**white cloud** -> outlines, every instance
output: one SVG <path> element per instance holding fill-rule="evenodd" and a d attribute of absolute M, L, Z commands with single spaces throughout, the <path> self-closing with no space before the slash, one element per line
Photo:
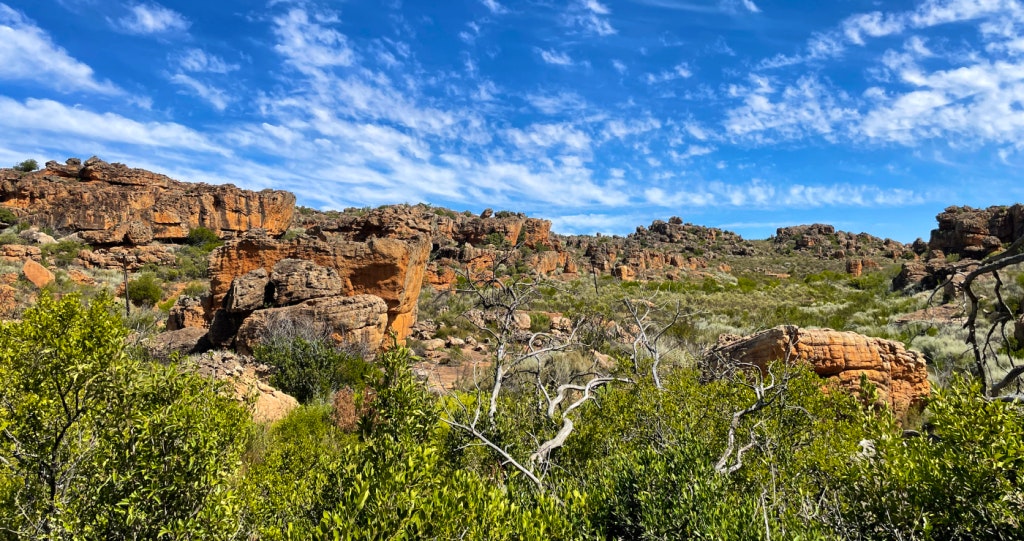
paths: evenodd
<path fill-rule="evenodd" d="M 115 21 L 115 26 L 125 32 L 142 35 L 149 34 L 159 34 L 173 32 L 183 32 L 189 29 L 191 23 L 181 14 L 156 3 L 140 4 L 131 5 L 129 14 Z"/>
<path fill-rule="evenodd" d="M 16 130 L 20 133 L 37 134 L 46 134 L 46 140 L 57 138 L 67 141 L 66 148 L 89 148 L 89 142 L 113 142 L 127 145 L 171 148 L 216 153 L 228 156 L 230 152 L 209 140 L 206 136 L 192 129 L 176 123 L 152 122 L 139 122 L 114 113 L 98 113 L 82 109 L 70 107 L 52 100 L 28 99 L 23 103 L 0 95 L 0 126 Z"/>
<path fill-rule="evenodd" d="M 569 7 L 566 17 L 566 26 L 578 28 L 587 33 L 595 34 L 599 36 L 608 36 L 616 34 L 617 30 L 613 27 L 609 20 L 611 11 L 608 7 L 597 0 L 576 0 Z"/>
<path fill-rule="evenodd" d="M 347 37 L 339 32 L 320 23 L 329 23 L 335 20 L 328 16 L 319 16 L 317 21 L 311 21 L 308 11 L 294 7 L 287 14 L 273 18 L 274 34 L 279 40 L 274 49 L 286 58 L 288 62 L 302 71 L 310 71 L 320 68 L 343 66 L 351 66 L 355 60 L 355 53 L 349 46 Z"/>
<path fill-rule="evenodd" d="M 529 94 L 525 96 L 526 101 L 534 108 L 540 112 L 547 115 L 554 115 L 563 114 L 567 112 L 581 110 L 586 107 L 586 103 L 582 97 L 573 92 L 562 91 L 554 94 Z"/>
<path fill-rule="evenodd" d="M 492 13 L 497 15 L 506 13 L 509 11 L 504 6 L 495 0 L 481 0 L 481 3 Z"/>
<path fill-rule="evenodd" d="M 684 62 L 682 62 L 673 67 L 671 70 L 666 70 L 656 74 L 651 73 L 645 74 L 645 81 L 649 84 L 657 84 L 683 78 L 689 78 L 693 75 L 688 64 Z"/>
<path fill-rule="evenodd" d="M 575 152 L 590 152 L 591 137 L 569 124 L 534 124 L 525 130 L 517 129 L 508 129 L 508 137 L 519 149 L 532 150 L 545 150 L 556 147 Z"/>
<path fill-rule="evenodd" d="M 683 186 L 671 193 L 656 187 L 645 190 L 644 195 L 647 203 L 663 207 L 677 207 L 681 206 L 698 207 L 783 208 L 848 207 L 877 207 L 909 205 L 924 202 L 924 197 L 910 190 L 881 188 L 873 185 L 831 184 L 830 185 L 774 184 L 755 178 L 748 182 L 739 184 L 728 184 L 718 181 L 692 184 Z"/>
<path fill-rule="evenodd" d="M 190 76 L 180 73 L 171 76 L 170 80 L 174 83 L 182 86 L 189 90 L 193 94 L 206 101 L 218 111 L 224 111 L 232 100 L 225 91 L 201 82 Z"/>
<path fill-rule="evenodd" d="M 730 136 L 749 138 L 759 142 L 769 142 L 779 139 L 793 139 L 812 134 L 831 138 L 834 131 L 857 119 L 860 115 L 855 108 L 844 104 L 851 100 L 848 96 L 825 85 L 812 76 L 803 76 L 795 84 L 787 86 L 780 92 L 774 89 L 769 81 L 757 76 L 751 76 L 752 87 L 735 87 L 731 93 L 743 99 L 744 104 L 726 112 L 725 127 Z"/>
<path fill-rule="evenodd" d="M 857 14 L 846 19 L 842 25 L 845 36 L 853 43 L 859 45 L 865 45 L 863 36 L 880 37 L 899 33 L 904 30 L 906 23 L 903 18 L 890 14 L 886 14 L 877 11 L 865 14 Z"/>
<path fill-rule="evenodd" d="M 560 66 L 570 66 L 574 63 L 572 59 L 567 53 L 537 48 L 536 50 L 544 62 L 548 64 Z"/>
<path fill-rule="evenodd" d="M 92 68 L 70 56 L 66 50 L 54 44 L 50 36 L 32 21 L 5 4 L 0 3 L 0 63 L 3 67 L 0 71 L 0 80 L 15 80 L 30 81 L 48 86 L 61 91 L 85 91 L 103 94 L 117 94 L 122 92 L 110 82 L 97 80 Z"/>
<path fill-rule="evenodd" d="M 192 48 L 185 51 L 177 57 L 177 62 L 181 69 L 185 71 L 199 73 L 209 73 L 226 74 L 240 69 L 240 65 L 228 63 L 216 55 L 210 54 L 199 48 Z"/>
<path fill-rule="evenodd" d="M 625 63 L 617 59 L 612 59 L 612 65 L 615 70 L 621 74 L 625 74 L 628 69 Z"/>
<path fill-rule="evenodd" d="M 754 13 L 758 13 L 762 10 L 751 0 L 742 0 L 743 6 L 749 11 Z"/>

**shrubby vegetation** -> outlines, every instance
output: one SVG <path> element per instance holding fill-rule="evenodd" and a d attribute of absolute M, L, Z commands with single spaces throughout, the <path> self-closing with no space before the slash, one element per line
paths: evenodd
<path fill-rule="evenodd" d="M 369 361 L 357 352 L 340 351 L 316 328 L 276 328 L 256 356 L 277 368 L 274 383 L 299 397 L 303 405 L 274 425 L 258 427 L 226 388 L 175 365 L 150 364 L 125 346 L 126 328 L 110 299 L 101 295 L 87 303 L 74 294 L 55 299 L 45 293 L 17 322 L 0 324 L 0 539 L 1023 539 L 1024 493 L 1024 414 L 1019 403 L 985 398 L 974 381 L 951 374 L 931 400 L 914 437 L 908 437 L 887 412 L 838 389 L 822 389 L 822 381 L 806 368 L 773 366 L 777 392 L 765 394 L 766 382 L 744 370 L 710 374 L 693 363 L 686 346 L 723 332 L 747 332 L 779 323 L 830 324 L 842 329 L 911 333 L 921 341 L 942 339 L 943 333 L 889 327 L 890 315 L 911 310 L 922 300 L 887 293 L 884 274 L 854 278 L 816 272 L 787 281 L 754 275 L 646 285 L 583 281 L 561 286 L 523 282 L 535 292 L 509 307 L 528 311 L 532 333 L 549 331 L 552 311 L 574 319 L 600 316 L 601 325 L 577 328 L 580 341 L 610 357 L 600 369 L 610 380 L 567 395 L 561 407 L 548 407 L 560 384 L 586 384 L 594 367 L 592 349 L 559 350 L 542 359 L 527 357 L 503 382 L 490 420 L 491 387 L 470 387 L 441 397 L 428 393 L 411 372 L 412 351 L 396 345 Z M 601 339 L 609 321 L 623 321 L 624 299 L 651 299 L 687 315 L 665 329 L 666 353 L 659 371 L 651 354 L 639 355 Z M 474 332 L 458 314 L 474 305 L 466 296 L 429 293 L 422 307 L 451 336 Z M 347 388 L 355 401 L 344 423 L 330 395 Z M 541 458 L 539 443 L 556 440 L 568 419 L 574 430 Z M 757 413 L 734 421 L 736 413 L 758 402 L 758 390 L 769 398 Z M 493 340 L 502 340 L 501 322 L 488 326 Z M 652 313 L 660 327 L 673 311 Z M 527 354 L 509 341 L 508 355 Z M 935 355 L 951 346 L 935 343 Z"/>

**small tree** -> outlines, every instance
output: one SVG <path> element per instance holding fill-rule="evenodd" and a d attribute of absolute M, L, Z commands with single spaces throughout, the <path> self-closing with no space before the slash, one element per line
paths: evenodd
<path fill-rule="evenodd" d="M 33 159 L 27 159 L 18 164 L 14 168 L 15 170 L 27 173 L 37 170 L 39 167 L 37 161 Z"/>

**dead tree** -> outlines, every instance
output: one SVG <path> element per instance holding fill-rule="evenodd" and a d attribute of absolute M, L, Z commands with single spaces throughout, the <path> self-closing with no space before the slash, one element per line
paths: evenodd
<path fill-rule="evenodd" d="M 444 419 L 447 424 L 466 433 L 476 442 L 498 455 L 504 464 L 517 470 L 533 483 L 539 491 L 547 491 L 544 479 L 551 466 L 552 454 L 565 443 L 575 429 L 574 412 L 589 400 L 593 400 L 597 389 L 614 382 L 627 382 L 631 380 L 612 376 L 595 361 L 585 370 L 573 371 L 562 381 L 551 381 L 549 368 L 558 354 L 571 351 L 586 351 L 579 339 L 580 331 L 587 322 L 582 319 L 578 320 L 567 335 L 560 336 L 544 331 L 525 331 L 519 323 L 539 295 L 537 280 L 521 276 L 502 276 L 507 260 L 496 257 L 491 271 L 474 276 L 467 270 L 463 275 L 463 285 L 458 292 L 474 299 L 476 305 L 487 314 L 488 323 L 473 322 L 489 338 L 493 348 L 493 365 L 483 384 L 477 379 L 471 405 L 456 394 L 455 407 L 461 408 L 461 417 L 448 412 Z M 537 412 L 553 426 L 560 426 L 556 433 L 549 437 L 534 437 L 537 444 L 528 457 L 516 457 L 509 448 L 495 441 L 491 435 L 495 430 L 503 393 L 508 391 L 507 383 L 513 379 L 524 388 L 531 388 L 537 399 Z"/>
<path fill-rule="evenodd" d="M 1024 401 L 1021 378 L 1024 374 L 1024 364 L 1018 364 L 1012 356 L 1006 329 L 1007 323 L 1013 323 L 1020 314 L 1014 314 L 1004 299 L 1004 286 L 1000 272 L 1007 268 L 1024 262 L 1024 237 L 1020 237 L 1006 250 L 982 261 L 978 267 L 965 275 L 960 285 L 965 298 L 964 308 L 967 316 L 964 325 L 968 333 L 966 341 L 973 354 L 976 376 L 981 385 L 983 394 L 988 398 L 1012 401 Z M 990 275 L 994 283 L 995 310 L 988 318 L 984 317 L 979 293 L 975 289 L 977 280 Z M 999 350 L 1003 350 L 1009 369 L 1001 376 L 994 375 L 994 369 L 1002 356 Z M 1014 393 L 1006 393 L 1012 388 Z"/>

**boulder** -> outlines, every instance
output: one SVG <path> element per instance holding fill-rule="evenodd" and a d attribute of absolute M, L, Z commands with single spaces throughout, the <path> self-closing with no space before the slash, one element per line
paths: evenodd
<path fill-rule="evenodd" d="M 86 268 L 96 268 L 112 270 L 122 270 L 126 264 L 129 271 L 136 271 L 149 264 L 160 266 L 170 266 L 176 263 L 175 253 L 170 246 L 152 245 L 150 246 L 104 248 L 93 250 L 81 250 L 77 255 L 76 263 Z"/>
<path fill-rule="evenodd" d="M 235 278 L 261 268 L 271 274 L 278 262 L 287 259 L 305 260 L 331 270 L 336 274 L 323 274 L 324 285 L 343 284 L 337 293 L 344 296 L 361 295 L 373 295 L 382 299 L 386 303 L 388 328 L 396 333 L 399 340 L 404 340 L 410 333 L 416 318 L 417 304 L 431 246 L 430 239 L 419 237 L 409 240 L 382 238 L 372 238 L 362 242 L 331 237 L 317 238 L 304 236 L 288 240 L 278 240 L 258 231 L 254 231 L 215 250 L 210 256 L 211 300 L 213 308 L 221 306 Z"/>
<path fill-rule="evenodd" d="M 57 242 L 53 237 L 34 228 L 31 228 L 23 231 L 18 235 L 21 239 L 32 244 L 39 245 L 55 244 Z"/>
<path fill-rule="evenodd" d="M 200 352 L 205 349 L 205 337 L 207 333 L 206 328 L 186 327 L 175 330 L 171 330 L 160 333 L 147 340 L 143 345 L 150 355 L 159 360 L 167 360 L 175 353 L 186 355 Z"/>
<path fill-rule="evenodd" d="M 220 238 L 229 238 L 254 228 L 263 228 L 273 235 L 281 235 L 289 226 L 294 212 L 295 196 L 289 192 L 268 190 L 255 192 L 228 185 L 215 186 L 180 182 L 163 175 L 91 158 L 82 165 L 78 159 L 71 159 L 64 165 L 49 161 L 45 169 L 22 175 L 8 174 L 0 179 L 0 203 L 9 208 L 18 209 L 20 218 L 35 225 L 79 232 L 85 242 L 102 245 L 128 244 L 139 245 L 154 241 L 180 241 L 186 238 L 190 230 L 201 226 L 213 230 Z"/>
<path fill-rule="evenodd" d="M 55 278 L 54 274 L 49 270 L 38 263 L 30 259 L 25 262 L 22 268 L 22 273 L 26 279 L 33 283 L 36 287 L 41 289 L 53 282 Z"/>
<path fill-rule="evenodd" d="M 270 280 L 266 269 L 258 268 L 232 280 L 223 304 L 226 311 L 234 313 L 249 312 L 270 306 L 273 298 L 268 289 Z"/>
<path fill-rule="evenodd" d="M 306 320 L 315 325 L 323 325 L 338 345 L 367 345 L 374 348 L 379 347 L 384 340 L 387 322 L 387 306 L 381 298 L 371 295 L 357 295 L 355 296 L 340 296 L 311 299 L 296 305 L 258 310 L 254 312 L 242 322 L 236 334 L 235 345 L 236 350 L 241 353 L 249 353 L 269 333 L 273 332 L 274 322 L 279 319 L 294 321 Z"/>
<path fill-rule="evenodd" d="M 287 306 L 316 298 L 339 295 L 352 286 L 344 283 L 335 269 L 320 266 L 310 261 L 288 258 L 280 261 L 275 264 L 269 279 L 272 289 L 273 305 L 278 306 Z"/>
<path fill-rule="evenodd" d="M 793 326 L 780 326 L 712 348 L 707 357 L 712 362 L 719 359 L 754 365 L 764 370 L 771 361 L 807 362 L 819 376 L 835 381 L 852 392 L 860 393 L 861 374 L 877 386 L 879 400 L 891 408 L 898 419 L 902 419 L 912 407 L 917 407 L 930 393 L 926 363 L 923 354 L 907 349 L 899 342 L 828 329 L 803 329 Z"/>
<path fill-rule="evenodd" d="M 165 327 L 167 331 L 173 331 L 188 328 L 194 328 L 205 329 L 206 325 L 205 314 L 201 300 L 196 297 L 181 297 L 169 311 L 168 318 Z"/>

